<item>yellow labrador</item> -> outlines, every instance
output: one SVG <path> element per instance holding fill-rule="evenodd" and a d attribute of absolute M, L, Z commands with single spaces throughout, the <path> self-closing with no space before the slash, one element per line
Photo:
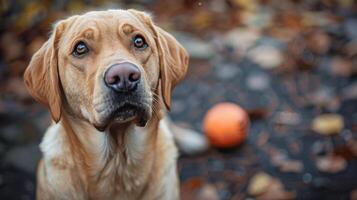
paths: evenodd
<path fill-rule="evenodd" d="M 38 169 L 37 199 L 70 199 L 74 200 L 87 199 L 158 199 L 173 200 L 179 198 L 178 179 L 176 166 L 177 150 L 165 116 L 165 107 L 169 109 L 172 90 L 185 75 L 188 65 L 188 55 L 182 46 L 169 34 L 155 25 L 146 13 L 134 10 L 110 10 L 108 11 L 96 11 L 70 17 L 57 23 L 50 38 L 33 57 L 24 75 L 26 86 L 34 98 L 48 107 L 54 122 L 48 129 L 40 146 L 43 156 Z"/>

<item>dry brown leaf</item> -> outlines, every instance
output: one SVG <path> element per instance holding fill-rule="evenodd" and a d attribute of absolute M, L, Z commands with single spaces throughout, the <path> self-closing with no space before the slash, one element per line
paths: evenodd
<path fill-rule="evenodd" d="M 332 155 L 328 155 L 323 157 L 318 157 L 316 161 L 316 167 L 317 167 L 319 171 L 323 172 L 332 173 L 337 173 L 342 171 L 346 169 L 347 165 L 347 163 L 345 159 L 343 157 L 339 156 Z"/>

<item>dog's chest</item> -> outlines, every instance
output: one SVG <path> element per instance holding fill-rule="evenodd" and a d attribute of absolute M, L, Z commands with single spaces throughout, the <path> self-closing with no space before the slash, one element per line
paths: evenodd
<path fill-rule="evenodd" d="M 95 175 L 91 175 L 91 177 L 88 183 L 89 193 L 93 195 L 93 199 L 98 199 L 99 197 L 102 199 L 134 199 L 139 198 L 148 186 L 150 182 L 151 168 L 154 159 L 149 159 L 149 158 L 137 160 L 133 160 L 127 157 L 127 155 L 121 154 L 116 154 L 113 158 L 112 157 L 104 167 L 99 171 L 97 171 Z"/>
<path fill-rule="evenodd" d="M 159 134 L 152 144 L 145 145 L 145 141 L 152 140 L 143 136 L 141 132 L 134 132 L 126 139 L 125 148 L 117 148 L 108 140 L 97 145 L 103 147 L 96 152 L 92 154 L 91 164 L 87 166 L 79 165 L 80 161 L 73 156 L 68 140 L 65 135 L 56 124 L 48 130 L 40 147 L 44 154 L 44 161 L 47 174 L 47 184 L 43 187 L 55 188 L 54 192 L 58 195 L 68 194 L 73 199 L 147 199 L 149 194 L 154 197 L 161 196 L 167 189 L 162 188 L 173 187 L 177 185 L 172 183 L 162 185 L 161 182 L 166 176 L 170 183 L 176 177 L 175 170 L 176 150 L 171 139 Z M 172 171 L 169 176 L 165 174 L 168 171 Z M 82 196 L 77 195 L 82 194 Z"/>

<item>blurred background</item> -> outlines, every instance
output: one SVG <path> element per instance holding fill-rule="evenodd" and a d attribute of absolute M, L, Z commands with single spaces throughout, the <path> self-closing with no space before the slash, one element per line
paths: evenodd
<path fill-rule="evenodd" d="M 223 200 L 256 199 L 357 199 L 357 0 L 188 0 L 125 0 L 121 1 L 107 0 L 0 0 L 0 9 L 0 199 L 34 199 L 36 182 L 35 177 L 36 165 L 41 156 L 38 146 L 43 134 L 50 122 L 50 116 L 47 110 L 33 100 L 24 87 L 22 75 L 32 55 L 48 37 L 53 21 L 90 10 L 122 8 L 134 8 L 151 12 L 157 24 L 174 35 L 191 54 L 188 77 L 175 89 L 171 114 L 175 122 L 203 133 L 203 119 L 208 109 L 220 102 L 234 102 L 246 110 L 250 119 L 250 127 L 246 141 L 234 148 L 224 149 L 212 147 L 206 152 L 193 156 L 182 155 L 179 159 L 178 166 L 181 182 L 181 199 Z"/>

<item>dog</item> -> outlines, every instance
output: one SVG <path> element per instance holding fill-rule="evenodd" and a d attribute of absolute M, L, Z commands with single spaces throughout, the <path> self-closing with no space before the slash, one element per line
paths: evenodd
<path fill-rule="evenodd" d="M 74 200 L 89 199 L 120 199 L 124 200 L 139 199 L 159 199 L 172 200 L 179 199 L 179 183 L 176 165 L 178 153 L 166 114 L 171 104 L 171 94 L 174 88 L 184 77 L 187 71 L 189 57 L 185 49 L 168 33 L 154 24 L 150 15 L 144 12 L 131 9 L 126 10 L 91 11 L 82 15 L 76 15 L 57 22 L 50 37 L 34 55 L 24 74 L 25 83 L 31 95 L 38 101 L 48 107 L 53 121 L 47 130 L 40 145 L 43 157 L 39 164 L 37 174 L 37 199 L 70 199 Z"/>

